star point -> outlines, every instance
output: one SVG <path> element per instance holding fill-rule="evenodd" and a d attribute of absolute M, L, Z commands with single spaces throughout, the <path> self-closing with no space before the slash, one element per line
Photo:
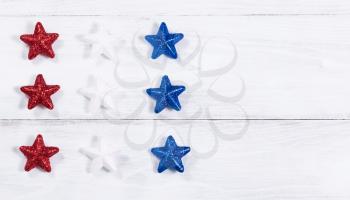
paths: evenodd
<path fill-rule="evenodd" d="M 50 96 L 57 92 L 60 88 L 60 86 L 58 85 L 48 85 L 46 84 L 42 74 L 38 74 L 36 78 L 35 83 L 33 86 L 24 86 L 19 89 L 24 93 L 29 96 L 28 105 L 28 109 L 32 109 L 38 105 L 40 104 L 51 110 L 55 107 L 54 106 Z"/>
<path fill-rule="evenodd" d="M 33 34 L 25 34 L 20 36 L 20 39 L 29 46 L 29 48 L 28 59 L 32 60 L 33 59 L 38 55 L 40 54 L 48 57 L 53 58 L 55 57 L 55 54 L 52 48 L 52 44 L 56 41 L 59 36 L 59 34 L 55 33 L 46 33 L 46 32 L 41 22 L 37 22 L 35 29 Z"/>
<path fill-rule="evenodd" d="M 49 158 L 59 152 L 59 148 L 57 147 L 49 147 L 45 146 L 45 145 L 42 135 L 38 134 L 32 146 L 22 146 L 18 149 L 27 157 L 27 161 L 24 167 L 25 171 L 29 171 L 36 167 L 38 167 L 46 171 L 47 172 L 51 172 L 51 167 Z"/>
<path fill-rule="evenodd" d="M 185 91 L 185 86 L 183 86 L 171 85 L 170 79 L 169 79 L 167 75 L 166 75 L 162 77 L 162 79 L 161 84 L 159 88 L 150 88 L 146 90 L 146 93 L 150 96 L 156 100 L 156 105 L 154 110 L 155 114 L 160 112 L 166 108 L 171 108 L 177 111 L 181 111 L 181 105 L 179 101 L 178 97 L 181 93 Z"/>
<path fill-rule="evenodd" d="M 181 158 L 185 156 L 186 154 L 190 152 L 190 147 L 182 146 L 177 146 L 177 145 L 174 138 L 170 135 L 171 136 L 168 136 L 164 147 L 156 147 L 151 149 L 151 151 L 156 157 L 160 159 L 160 161 L 157 169 L 158 173 L 161 173 L 167 169 L 170 169 L 175 170 L 179 172 L 184 172 L 184 167 Z"/>
<path fill-rule="evenodd" d="M 145 36 L 145 40 L 149 42 L 153 47 L 153 51 L 151 56 L 152 60 L 157 58 L 161 55 L 163 54 L 171 58 L 176 59 L 178 56 L 176 51 L 175 44 L 182 40 L 184 36 L 182 33 L 169 33 L 168 29 L 165 23 L 163 22 L 162 22 L 156 35 L 147 35 Z"/>

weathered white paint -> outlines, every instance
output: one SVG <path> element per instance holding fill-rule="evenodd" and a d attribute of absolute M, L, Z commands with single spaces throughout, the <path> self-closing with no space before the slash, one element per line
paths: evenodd
<path fill-rule="evenodd" d="M 2 161 L 0 167 L 0 191 L 3 196 L 16 200 L 21 199 L 42 199 L 46 197 L 57 200 L 64 198 L 68 199 L 125 198 L 137 199 L 144 198 L 152 198 L 159 199 L 165 196 L 169 199 L 250 199 L 258 200 L 267 199 L 348 199 L 350 195 L 348 188 L 350 178 L 347 174 L 350 164 L 348 157 L 350 138 L 349 134 L 350 128 L 348 121 L 292 121 L 266 120 L 250 121 L 249 128 L 242 137 L 232 140 L 225 140 L 213 133 L 206 121 L 178 121 L 177 125 L 158 121 L 157 130 L 151 140 L 152 121 L 125 121 L 123 125 L 115 121 L 74 121 L 70 120 L 50 121 L 1 121 L 1 134 L 0 157 Z M 180 145 L 191 145 L 192 151 L 183 159 L 186 169 L 183 175 L 167 171 L 161 174 L 156 173 L 157 161 L 150 153 L 148 147 L 135 148 L 130 142 L 140 144 L 149 141 L 149 147 L 162 145 L 167 134 L 172 134 Z M 19 145 L 30 145 L 38 132 L 43 134 L 46 144 L 59 146 L 62 150 L 52 159 L 53 171 L 49 175 L 36 169 L 29 173 L 22 170 L 25 160 L 23 156 L 17 149 Z M 121 159 L 115 160 L 117 171 L 111 173 L 102 170 L 92 173 L 88 172 L 91 160 L 79 152 L 79 148 L 89 146 L 94 136 L 102 136 L 106 151 L 122 150 L 121 154 L 126 155 Z M 215 121 L 222 132 L 231 133 L 240 129 L 241 121 Z M 203 153 L 214 146 L 215 137 L 218 142 L 218 148 L 211 156 L 202 159 L 195 152 Z M 129 140 L 125 139 L 126 125 L 130 126 L 127 133 Z M 193 130 L 188 132 L 190 124 Z M 191 141 L 188 140 L 188 135 L 192 137 Z"/>
<path fill-rule="evenodd" d="M 286 199 L 317 199 L 348 200 L 350 196 L 348 186 L 350 182 L 348 154 L 350 144 L 349 127 L 350 111 L 348 86 L 350 82 L 350 22 L 349 18 L 350 2 L 343 0 L 307 0 L 291 1 L 269 0 L 234 0 L 198 1 L 178 0 L 176 4 L 159 0 L 135 1 L 96 0 L 74 1 L 55 0 L 49 1 L 38 0 L 34 1 L 0 0 L 0 64 L 0 199 L 29 200 L 49 198 L 53 200 L 72 199 L 202 199 L 277 200 Z M 168 173 L 156 174 L 157 159 L 150 154 L 149 148 L 162 145 L 167 134 L 172 134 L 180 145 L 190 145 L 193 151 L 184 158 L 185 174 Z M 156 116 L 152 111 L 154 103 L 144 92 L 145 88 L 158 86 L 162 74 L 168 74 L 174 84 L 185 84 L 188 90 L 180 97 L 183 107 L 182 112 L 166 111 Z M 53 172 L 49 174 L 36 170 L 29 173 L 23 171 L 25 159 L 18 150 L 18 146 L 31 144 L 37 133 L 43 133 L 47 145 L 60 146 L 61 152 L 52 158 Z M 54 47 L 57 57 L 53 60 L 40 57 L 31 62 L 26 59 L 28 49 L 19 39 L 19 35 L 32 32 L 36 21 L 43 22 L 47 32 L 58 32 L 60 36 Z M 149 60 L 151 48 L 142 38 L 146 34 L 156 33 L 158 24 L 163 21 L 167 22 L 170 32 L 182 32 L 186 37 L 176 46 L 180 57 L 177 61 L 162 58 L 155 60 Z M 62 88 L 53 98 L 56 108 L 52 111 L 38 108 L 31 111 L 26 110 L 27 99 L 19 90 L 20 86 L 32 84 L 37 73 L 43 73 L 48 84 L 59 84 Z M 78 149 L 89 146 L 94 136 L 102 137 L 107 153 L 122 149 L 121 155 L 127 156 L 115 158 L 116 172 L 99 171 L 88 174 L 89 161 Z M 96 92 L 97 96 L 85 95 L 91 97 L 93 101 L 86 99 L 81 91 Z M 92 51 L 88 49 L 89 44 L 93 46 Z"/>

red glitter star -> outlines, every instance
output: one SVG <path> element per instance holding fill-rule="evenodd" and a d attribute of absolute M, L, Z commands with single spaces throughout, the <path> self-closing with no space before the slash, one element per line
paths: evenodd
<path fill-rule="evenodd" d="M 45 81 L 42 75 L 40 73 L 36 78 L 34 86 L 24 86 L 20 88 L 22 92 L 23 92 L 29 96 L 28 106 L 28 110 L 33 108 L 39 104 L 41 104 L 49 109 L 53 109 L 54 107 L 53 103 L 50 97 L 51 95 L 55 93 L 60 89 L 60 85 L 46 85 Z"/>
<path fill-rule="evenodd" d="M 58 38 L 59 34 L 55 33 L 46 33 L 46 32 L 43 26 L 40 22 L 38 22 L 35 27 L 34 34 L 25 34 L 20 36 L 20 39 L 28 45 L 29 45 L 30 49 L 29 48 L 28 58 L 31 59 L 35 58 L 37 55 L 41 54 L 47 56 L 53 59 L 55 55 L 53 50 L 52 47 L 53 42 Z"/>
<path fill-rule="evenodd" d="M 27 161 L 25 167 L 25 171 L 29 171 L 35 167 L 37 166 L 41 168 L 47 172 L 51 172 L 51 167 L 49 158 L 59 152 L 59 148 L 57 147 L 46 147 L 44 143 L 43 137 L 39 134 L 36 138 L 32 146 L 22 146 L 19 148 L 22 153 L 27 157 Z"/>

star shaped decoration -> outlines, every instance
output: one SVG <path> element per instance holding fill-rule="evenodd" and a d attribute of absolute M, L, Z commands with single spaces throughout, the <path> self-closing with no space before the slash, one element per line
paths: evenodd
<path fill-rule="evenodd" d="M 38 74 L 36 78 L 35 83 L 33 86 L 24 86 L 19 89 L 24 93 L 29 96 L 28 106 L 28 110 L 33 108 L 40 104 L 51 110 L 55 107 L 54 106 L 50 96 L 57 92 L 60 88 L 60 86 L 58 85 L 48 85 L 46 84 L 42 74 Z"/>
<path fill-rule="evenodd" d="M 55 54 L 52 48 L 52 45 L 56 40 L 59 36 L 59 34 L 55 33 L 46 33 L 46 32 L 43 26 L 40 22 L 37 22 L 35 29 L 33 34 L 25 34 L 20 36 L 20 39 L 24 42 L 29 46 L 29 50 L 28 57 L 30 60 L 35 58 L 39 54 L 47 56 L 51 58 L 54 58 Z"/>
<path fill-rule="evenodd" d="M 160 112 L 167 107 L 170 108 L 174 109 L 177 111 L 181 110 L 181 106 L 178 97 L 181 93 L 185 91 L 185 86 L 183 86 L 171 85 L 171 83 L 167 75 L 166 75 L 162 77 L 162 79 L 161 84 L 159 88 L 150 88 L 146 90 L 147 94 L 156 100 L 156 105 L 154 110 L 155 114 Z"/>
<path fill-rule="evenodd" d="M 177 58 L 177 54 L 175 46 L 175 44 L 181 40 L 184 36 L 182 33 L 174 33 L 170 34 L 166 25 L 164 22 L 162 22 L 158 31 L 156 35 L 146 35 L 145 38 L 153 47 L 153 50 L 151 58 L 154 59 L 158 58 L 159 56 L 163 54 L 171 58 L 175 59 Z"/>
<path fill-rule="evenodd" d="M 110 152 L 108 153 L 104 151 L 103 150 L 101 146 L 101 139 L 100 137 L 96 137 L 94 141 L 93 140 L 94 144 L 90 147 L 80 148 L 80 152 L 87 156 L 90 160 L 91 158 L 91 163 L 88 170 L 90 172 L 94 172 L 98 170 L 105 169 L 108 171 L 115 171 L 116 169 L 115 165 L 112 158 L 115 157 L 117 152 Z"/>
<path fill-rule="evenodd" d="M 59 152 L 59 148 L 57 147 L 49 147 L 45 146 L 44 141 L 42 135 L 38 134 L 32 146 L 22 146 L 18 149 L 26 156 L 27 160 L 27 161 L 25 165 L 25 171 L 29 171 L 35 167 L 39 167 L 47 172 L 51 172 L 51 167 L 49 158 Z"/>
<path fill-rule="evenodd" d="M 110 60 L 116 60 L 115 56 L 120 45 L 123 41 L 121 41 L 117 40 L 113 34 L 108 30 L 96 24 L 93 24 L 92 28 L 91 28 L 90 32 L 84 35 L 80 35 L 79 37 L 82 42 L 85 43 L 86 47 L 88 47 L 86 52 L 87 56 L 93 55 L 94 56 L 101 56 L 102 58 L 106 58 Z M 118 45 L 117 46 L 118 41 L 120 44 Z"/>
<path fill-rule="evenodd" d="M 92 76 L 90 76 L 88 80 L 88 86 L 84 88 L 79 88 L 78 93 L 88 100 L 87 108 L 88 112 L 94 113 L 94 114 L 99 112 L 104 108 L 109 108 L 110 106 L 107 101 L 105 101 L 106 96 L 113 88 L 108 83 L 96 78 Z"/>
<path fill-rule="evenodd" d="M 172 135 L 168 136 L 164 147 L 160 147 L 152 148 L 151 151 L 154 155 L 160 159 L 160 161 L 157 169 L 159 173 L 161 173 L 167 169 L 172 169 L 182 173 L 183 171 L 184 173 L 184 166 L 183 166 L 181 158 L 185 156 L 186 154 L 190 152 L 190 147 L 182 146 L 177 146 L 177 145 L 173 137 L 171 136 Z"/>

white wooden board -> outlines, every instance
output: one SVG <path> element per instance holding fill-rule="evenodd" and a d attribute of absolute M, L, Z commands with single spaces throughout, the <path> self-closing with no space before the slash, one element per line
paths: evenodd
<path fill-rule="evenodd" d="M 7 30 L 0 33 L 3 40 L 0 49 L 2 53 L 1 86 L 0 119 L 34 119 L 38 118 L 63 119 L 106 119 L 96 106 L 89 110 L 89 101 L 78 93 L 79 89 L 87 87 L 93 78 L 100 82 L 99 96 L 104 97 L 108 106 L 108 118 L 119 119 L 133 118 L 142 119 L 159 118 L 151 111 L 154 103 L 145 93 L 146 88 L 158 86 L 162 75 L 168 74 L 175 84 L 185 84 L 188 90 L 181 97 L 184 112 L 165 112 L 160 118 L 190 119 L 195 118 L 209 118 L 204 114 L 194 117 L 195 113 L 209 109 L 218 119 L 246 119 L 246 112 L 253 119 L 348 119 L 350 114 L 348 87 L 349 78 L 350 23 L 347 16 L 309 16 L 305 17 L 179 17 L 146 19 L 130 17 L 4 17 L 0 18 Z M 151 48 L 143 39 L 144 35 L 156 32 L 160 20 L 167 22 L 171 31 L 184 33 L 187 37 L 177 46 L 180 56 L 180 62 L 162 58 L 154 61 L 149 59 Z M 31 32 L 37 20 L 42 21 L 49 32 L 60 32 L 60 38 L 54 46 L 58 57 L 52 60 L 40 57 L 32 62 L 26 59 L 27 48 L 18 38 L 20 34 Z M 56 108 L 52 113 L 44 109 L 25 110 L 27 98 L 19 91 L 19 87 L 33 83 L 37 73 L 43 73 L 49 84 L 59 84 L 63 89 L 53 97 Z M 108 60 L 97 54 L 88 54 L 87 45 L 81 38 L 91 37 L 89 31 L 97 25 L 99 29 L 95 37 L 100 38 L 94 45 L 109 49 L 113 57 Z M 136 115 L 132 114 L 140 108 Z M 209 70 L 216 70 L 213 74 Z"/>
<path fill-rule="evenodd" d="M 350 4 L 347 0 L 297 0 L 293 1 L 285 0 L 230 0 L 217 0 L 213 1 L 207 0 L 191 0 L 163 1 L 157 0 L 139 1 L 135 0 L 129 1 L 101 0 L 102 1 L 90 0 L 81 1 L 55 0 L 48 1 L 44 0 L 23 1 L 19 0 L 1 0 L 1 14 L 6 16 L 31 15 L 75 15 L 79 16 L 84 15 L 124 15 L 128 16 L 132 15 L 136 15 L 144 17 L 151 16 L 167 16 L 182 15 L 186 16 L 201 15 L 209 16 L 246 15 L 312 15 L 329 15 L 338 14 L 345 15 L 349 14 Z"/>
<path fill-rule="evenodd" d="M 248 0 L 184 1 L 168 2 L 157 0 L 137 1 L 102 0 L 68 1 L 62 0 L 42 1 L 0 0 L 0 136 L 0 198 L 17 200 L 58 199 L 186 199 L 234 199 L 245 200 L 318 199 L 346 200 L 350 198 L 348 187 L 350 182 L 349 167 L 350 96 L 348 86 L 350 82 L 350 2 L 343 0 L 284 0 Z M 162 174 L 156 172 L 157 161 L 149 152 L 150 147 L 161 146 L 169 134 L 173 134 L 179 144 L 191 146 L 192 150 L 184 159 L 186 169 L 184 174 L 167 172 Z M 60 153 L 52 159 L 53 170 L 50 174 L 35 170 L 28 173 L 23 170 L 25 159 L 17 148 L 22 145 L 30 145 L 38 132 L 42 133 L 47 144 L 60 147 Z M 157 87 L 163 74 L 168 74 L 174 84 L 183 84 L 188 88 L 180 98 L 183 110 L 179 112 L 167 110 L 158 115 L 153 113 L 154 101 L 145 94 L 145 88 Z M 54 45 L 56 59 L 49 59 L 40 57 L 30 62 L 26 57 L 28 49 L 19 39 L 19 35 L 33 32 L 36 21 L 41 21 L 48 32 L 56 32 L 61 35 Z M 170 32 L 182 32 L 186 37 L 176 45 L 180 59 L 174 60 L 162 58 L 155 60 L 150 59 L 151 46 L 143 40 L 144 35 L 156 33 L 159 25 L 163 21 L 167 23 Z M 33 84 L 35 77 L 39 72 L 43 74 L 48 84 L 60 84 L 61 90 L 52 97 L 56 108 L 51 112 L 40 107 L 30 111 L 26 109 L 27 99 L 19 90 L 21 86 Z M 89 147 L 95 137 L 101 137 L 107 151 L 121 150 L 121 157 L 113 157 L 118 170 L 114 172 L 100 171 L 88 172 L 90 161 L 79 151 L 81 147 Z M 81 94 L 86 91 L 96 94 L 94 98 L 88 99 Z"/>
<path fill-rule="evenodd" d="M 219 132 L 213 132 L 207 121 L 179 121 L 176 125 L 170 122 L 156 122 L 157 129 L 152 138 L 152 121 L 128 121 L 124 125 L 116 122 L 100 121 L 5 121 L 1 122 L 1 138 L 0 193 L 4 196 L 14 200 L 29 199 L 95 199 L 99 198 L 108 199 L 132 199 L 149 198 L 160 199 L 165 197 L 169 199 L 245 199 L 254 200 L 287 199 L 331 199 L 344 200 L 350 198 L 348 187 L 350 180 L 348 173 L 350 165 L 348 155 L 350 140 L 349 134 L 350 128 L 348 121 L 250 121 L 248 131 L 243 131 L 241 137 L 230 140 L 220 137 Z M 149 152 L 149 146 L 161 146 L 167 134 L 172 134 L 181 145 L 191 145 L 192 151 L 184 159 L 186 171 L 182 174 L 167 172 L 160 174 L 156 173 L 157 161 Z M 52 158 L 53 172 L 48 174 L 35 169 L 29 173 L 23 171 L 24 157 L 18 150 L 18 146 L 30 144 L 34 138 L 35 134 L 41 132 L 49 145 L 58 145 L 62 151 Z M 98 171 L 94 173 L 88 173 L 89 159 L 79 152 L 79 148 L 90 146 L 94 136 L 101 136 L 105 151 L 121 150 L 121 159 L 116 159 L 117 172 Z M 235 134 L 240 131 L 245 121 L 218 121 L 214 123 L 222 132 L 228 134 Z M 212 152 L 206 158 L 201 155 L 208 151 Z M 217 149 L 213 150 L 215 138 L 217 141 Z M 130 143 L 149 144 L 143 146 Z"/>

